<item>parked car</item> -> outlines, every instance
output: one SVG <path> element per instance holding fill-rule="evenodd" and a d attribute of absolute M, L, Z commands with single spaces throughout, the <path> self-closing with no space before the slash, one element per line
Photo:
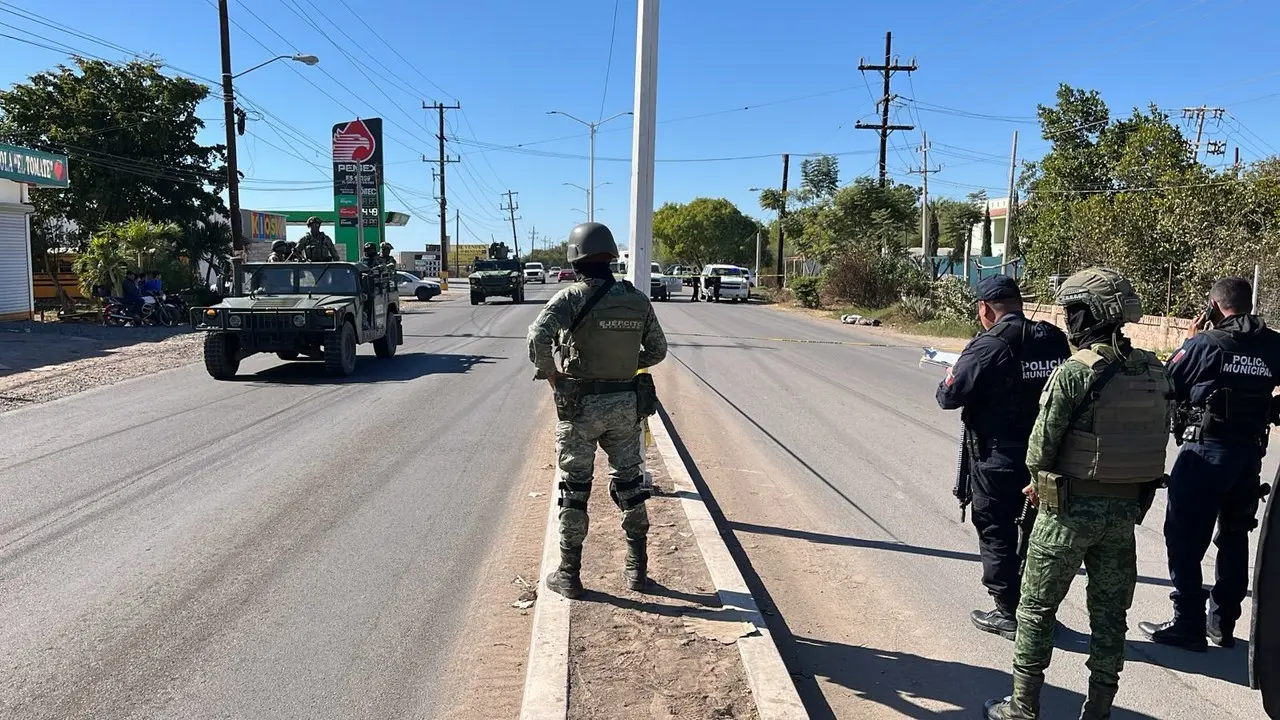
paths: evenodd
<path fill-rule="evenodd" d="M 557 283 L 567 281 L 574 282 L 577 280 L 576 271 L 572 267 L 559 269 L 557 276 Z"/>
<path fill-rule="evenodd" d="M 682 286 L 679 278 L 670 276 L 664 273 L 658 262 L 653 262 L 651 268 L 651 290 L 650 295 L 651 299 L 665 301 L 669 300 L 671 295 L 679 293 Z"/>
<path fill-rule="evenodd" d="M 409 273 L 401 271 L 396 273 L 396 280 L 399 297 L 413 297 L 421 301 L 426 301 L 441 294 L 440 284 L 436 281 L 419 278 Z"/>
<path fill-rule="evenodd" d="M 524 265 L 523 272 L 525 283 L 538 282 L 545 284 L 547 281 L 547 273 L 542 263 L 538 262 L 529 262 Z"/>
<path fill-rule="evenodd" d="M 707 279 L 714 276 L 719 278 L 720 286 L 719 298 L 736 302 L 746 302 L 750 295 L 750 287 L 748 283 L 748 274 L 744 269 L 733 265 L 713 264 L 704 267 L 701 274 L 702 285 L 705 289 L 708 285 Z"/>
<path fill-rule="evenodd" d="M 673 265 L 666 272 L 667 275 L 676 276 L 680 281 L 682 285 L 691 286 L 695 284 L 696 277 L 698 273 L 696 269 L 690 266 L 677 265 Z"/>
<path fill-rule="evenodd" d="M 548 277 L 550 278 L 554 277 L 557 278 L 562 269 L 560 266 L 554 266 L 548 270 Z"/>

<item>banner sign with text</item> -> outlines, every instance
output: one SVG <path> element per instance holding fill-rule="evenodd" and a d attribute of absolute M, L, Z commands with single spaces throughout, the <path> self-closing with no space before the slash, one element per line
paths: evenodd
<path fill-rule="evenodd" d="M 0 178 L 44 187 L 65 188 L 69 186 L 68 158 L 63 155 L 7 145 L 0 144 Z"/>
<path fill-rule="evenodd" d="M 384 239 L 385 203 L 382 120 L 378 118 L 354 120 L 334 125 L 332 135 L 332 154 L 336 221 L 334 243 L 346 248 L 346 258 L 361 258 L 363 244 L 369 241 L 379 245 Z M 364 231 L 362 238 L 359 231 L 362 223 Z"/>

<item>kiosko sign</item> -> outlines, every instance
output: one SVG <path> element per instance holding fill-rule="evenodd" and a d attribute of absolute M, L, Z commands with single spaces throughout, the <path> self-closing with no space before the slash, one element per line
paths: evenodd
<path fill-rule="evenodd" d="M 383 166 L 383 146 L 382 121 L 378 118 L 354 120 L 334 125 L 332 133 L 332 153 L 336 222 L 334 241 L 347 247 L 347 257 L 361 257 L 361 246 L 367 242 L 381 243 L 384 236 L 385 204 Z M 363 225 L 363 237 L 359 230 Z"/>
<path fill-rule="evenodd" d="M 0 178 L 47 187 L 64 188 L 69 186 L 68 161 L 66 156 L 57 154 L 0 144 Z"/>

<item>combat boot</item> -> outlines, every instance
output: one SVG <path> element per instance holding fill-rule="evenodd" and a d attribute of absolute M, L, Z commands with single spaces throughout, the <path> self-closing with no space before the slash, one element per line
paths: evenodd
<path fill-rule="evenodd" d="M 1207 652 L 1206 629 L 1204 622 L 1192 622 L 1176 615 L 1173 620 L 1162 623 L 1140 622 L 1139 628 L 1153 643 L 1168 645 L 1198 652 Z"/>
<path fill-rule="evenodd" d="M 1090 682 L 1086 699 L 1081 711 L 1080 720 L 1110 720 L 1112 706 L 1117 689 L 1113 686 L 1105 686 L 1094 682 Z"/>
<path fill-rule="evenodd" d="M 580 597 L 584 590 L 580 577 L 581 560 L 582 550 L 561 547 L 560 551 L 561 559 L 558 569 L 546 576 L 546 584 L 549 589 L 571 600 Z"/>
<path fill-rule="evenodd" d="M 989 700 L 984 705 L 984 717 L 988 720 L 1035 720 L 1039 719 L 1040 697 L 1044 682 L 1043 676 L 1033 677 L 1014 672 L 1013 677 L 1013 694 L 1005 698 Z"/>
<path fill-rule="evenodd" d="M 971 612 L 971 621 L 978 629 L 1001 636 L 1009 640 L 1016 640 L 1017 623 L 1015 614 L 998 606 L 994 609 L 986 612 L 976 610 Z"/>
<path fill-rule="evenodd" d="M 1206 629 L 1208 638 L 1221 648 L 1231 648 L 1235 646 L 1234 629 L 1234 621 L 1224 621 L 1215 613 L 1211 613 L 1208 617 Z"/>
<path fill-rule="evenodd" d="M 628 550 L 625 561 L 624 570 L 624 577 L 629 588 L 633 590 L 644 590 L 648 585 L 647 568 L 647 537 L 636 539 L 627 538 Z"/>

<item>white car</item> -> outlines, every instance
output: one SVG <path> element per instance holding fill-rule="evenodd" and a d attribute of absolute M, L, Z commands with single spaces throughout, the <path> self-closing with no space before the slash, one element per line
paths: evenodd
<path fill-rule="evenodd" d="M 719 298 L 735 302 L 746 302 L 750 297 L 749 273 L 741 267 L 724 264 L 712 264 L 704 266 L 701 275 L 703 289 L 708 286 L 708 278 L 715 276 L 719 278 L 720 286 Z"/>
<path fill-rule="evenodd" d="M 523 275 L 526 283 L 535 282 L 539 282 L 543 284 L 547 283 L 547 273 L 542 263 L 538 262 L 529 262 L 524 265 Z"/>
<path fill-rule="evenodd" d="M 654 262 L 651 266 L 651 288 L 650 297 L 655 300 L 669 301 L 671 295 L 679 293 L 682 286 L 679 278 L 666 275 L 662 270 L 658 262 Z"/>
<path fill-rule="evenodd" d="M 426 301 L 441 294 L 441 288 L 439 283 L 433 280 L 422 279 L 406 272 L 401 271 L 396 273 L 396 280 L 399 297 L 413 297 L 421 301 Z"/>

